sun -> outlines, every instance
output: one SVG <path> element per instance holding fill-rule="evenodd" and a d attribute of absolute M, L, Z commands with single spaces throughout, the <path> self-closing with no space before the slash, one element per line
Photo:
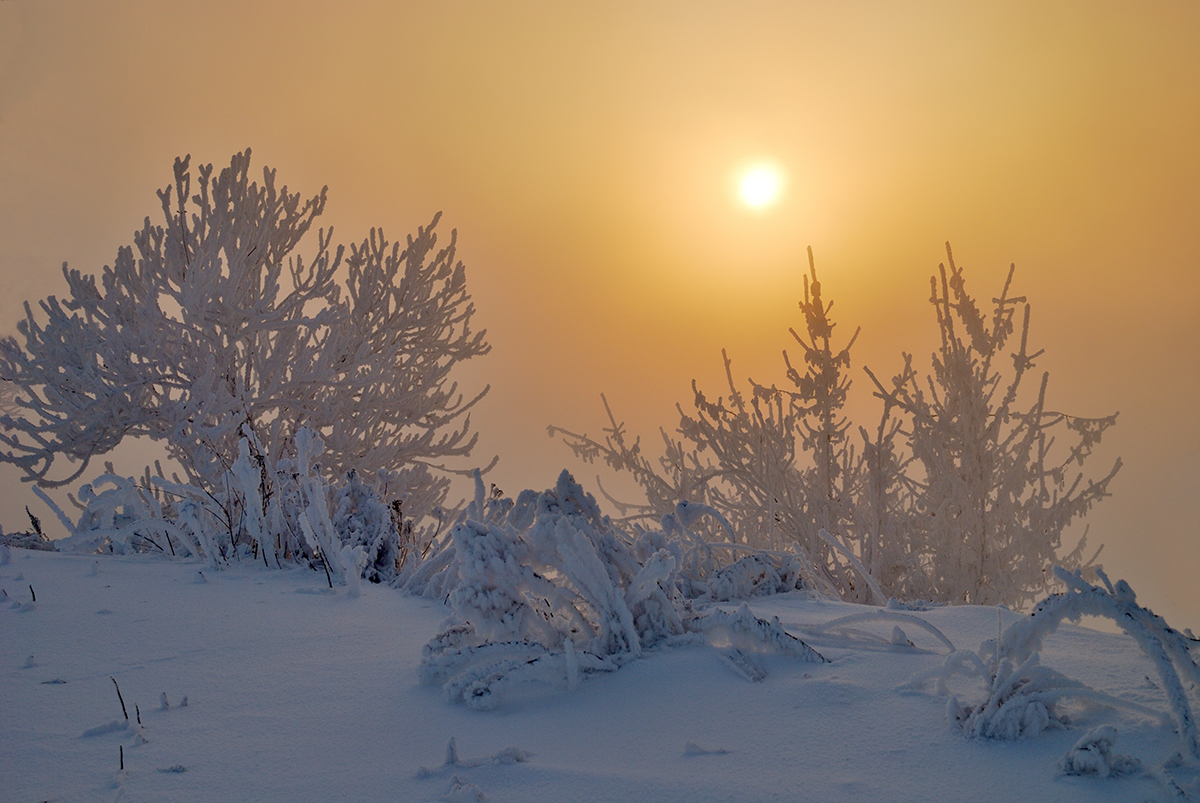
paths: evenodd
<path fill-rule="evenodd" d="M 777 166 L 769 164 L 759 164 L 750 167 L 740 174 L 737 182 L 738 194 L 742 202 L 753 209 L 759 210 L 767 208 L 779 200 L 784 188 L 784 177 L 782 172 Z"/>

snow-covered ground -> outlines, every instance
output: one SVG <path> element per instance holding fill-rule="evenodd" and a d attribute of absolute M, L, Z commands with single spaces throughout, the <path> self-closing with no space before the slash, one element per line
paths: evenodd
<path fill-rule="evenodd" d="M 1133 801 L 1171 799 L 1165 786 L 1143 775 L 1104 779 L 1060 775 L 1059 760 L 1086 731 L 1109 722 L 1119 731 L 1115 749 L 1153 767 L 1180 748 L 1170 720 L 1106 706 L 1071 708 L 1073 726 L 1017 741 L 968 740 L 947 723 L 947 699 L 931 686 L 918 692 L 899 688 L 916 673 L 941 665 L 948 648 L 930 633 L 911 624 L 902 628 L 916 648 L 890 645 L 894 621 L 855 625 L 883 637 L 813 635 L 805 629 L 867 608 L 789 594 L 752 600 L 757 616 L 776 617 L 830 660 L 824 665 L 765 655 L 766 679 L 753 683 L 712 646 L 661 647 L 618 670 L 586 678 L 575 691 L 535 686 L 486 713 L 446 702 L 441 689 L 417 681 L 421 650 L 449 612 L 441 604 L 365 583 L 358 598 L 327 589 L 324 576 L 302 569 L 271 571 L 249 564 L 215 572 L 200 562 L 143 557 L 93 557 L 12 549 L 11 562 L 0 567 L 0 744 L 0 799 L 7 801 L 377 801 L 487 800 L 492 801 Z M 1168 713 L 1154 668 L 1127 636 L 1064 624 L 1046 643 L 1041 663 L 1109 694 Z M 997 608 L 953 607 L 914 612 L 961 648 L 975 649 L 998 630 Z M 963 681 L 951 690 L 968 700 L 983 690 Z M 450 739 L 455 739 L 457 763 L 446 764 Z M 1019 615 L 1000 610 L 1004 627 Z M 130 716 L 127 724 L 113 678 Z"/>

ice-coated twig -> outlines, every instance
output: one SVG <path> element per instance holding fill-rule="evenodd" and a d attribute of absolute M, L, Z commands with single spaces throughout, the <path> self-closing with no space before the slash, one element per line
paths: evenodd
<path fill-rule="evenodd" d="M 872 592 L 873 604 L 883 605 L 887 603 L 888 598 L 881 589 L 873 576 L 863 565 L 856 555 L 840 541 L 823 528 L 817 530 L 817 536 L 840 553 L 845 556 Z"/>
<path fill-rule="evenodd" d="M 885 610 L 881 610 L 848 615 L 817 625 L 804 626 L 804 631 L 816 635 L 856 622 L 875 621 L 889 621 L 906 624 L 925 630 L 936 638 L 945 646 L 951 654 L 955 652 L 956 648 L 949 638 L 938 628 L 919 617 Z"/>

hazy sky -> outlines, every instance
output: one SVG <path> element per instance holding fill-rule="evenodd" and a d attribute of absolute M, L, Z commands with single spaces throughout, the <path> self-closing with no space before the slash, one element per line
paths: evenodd
<path fill-rule="evenodd" d="M 676 422 L 675 402 L 689 403 L 692 378 L 715 394 L 722 388 L 721 347 L 730 350 L 736 378 L 785 383 L 780 353 L 789 343 L 809 244 L 843 336 L 862 326 L 854 355 L 852 415 L 867 424 L 877 415 L 860 366 L 891 376 L 906 349 L 925 367 L 936 335 L 927 282 L 950 240 L 972 290 L 985 300 L 998 291 L 1009 262 L 1017 265 L 1016 291 L 1031 298 L 1038 368 L 1050 370 L 1049 405 L 1085 417 L 1120 411 L 1119 423 L 1090 465 L 1099 476 L 1119 454 L 1127 464 L 1091 518 L 1091 542 L 1108 544 L 1101 561 L 1174 622 L 1200 628 L 1200 47 L 1200 4 L 1179 3 L 715 3 L 75 2 L 3 0 L 0 20 L 0 333 L 14 333 L 22 302 L 62 291 L 61 264 L 97 272 L 155 209 L 177 154 L 220 165 L 245 146 L 295 191 L 331 190 L 326 220 L 347 243 L 377 224 L 399 238 L 442 210 L 444 234 L 456 227 L 481 326 L 487 327 L 494 352 L 462 374 L 467 386 L 493 386 L 476 415 L 481 462 L 501 456 L 492 479 L 508 492 L 549 486 L 563 466 L 589 482 L 596 475 L 544 432 L 550 423 L 598 435 L 603 421 L 600 392 L 647 443 Z M 767 211 L 751 212 L 735 198 L 733 177 L 740 166 L 769 158 L 787 173 L 785 198 Z M 0 524 L 22 527 L 22 505 L 40 506 L 12 471 L 4 471 Z"/>

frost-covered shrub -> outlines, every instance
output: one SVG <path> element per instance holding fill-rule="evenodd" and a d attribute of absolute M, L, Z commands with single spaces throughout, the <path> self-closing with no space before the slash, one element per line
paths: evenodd
<path fill-rule="evenodd" d="M 1048 729 L 1066 727 L 1071 721 L 1058 710 L 1058 703 L 1073 692 L 1085 690 L 1085 686 L 1053 670 L 1039 665 L 1039 655 L 1033 654 L 1017 667 L 1008 658 L 1000 663 L 990 681 L 987 699 L 977 705 L 963 704 L 956 695 L 948 700 L 947 715 L 970 737 L 1009 740 L 1033 737 Z"/>
<path fill-rule="evenodd" d="M 1100 569 L 1101 587 L 1083 581 L 1081 574 L 1055 567 L 1056 578 L 1066 586 L 1066 592 L 1052 595 L 1037 604 L 1030 615 L 1012 624 L 996 639 L 985 641 L 977 652 L 961 649 L 949 655 L 941 668 L 919 674 L 901 688 L 917 688 L 936 680 L 939 693 L 949 694 L 948 681 L 956 674 L 983 680 L 986 694 L 982 700 L 964 701 L 957 695 L 948 697 L 947 716 L 966 736 L 1010 740 L 1035 736 L 1047 729 L 1067 727 L 1071 722 L 1059 705 L 1066 699 L 1091 700 L 1153 716 L 1161 716 L 1161 712 L 1097 691 L 1039 663 L 1042 643 L 1066 619 L 1077 621 L 1083 616 L 1099 616 L 1111 619 L 1132 638 L 1156 668 L 1180 741 L 1180 751 L 1168 765 L 1200 767 L 1200 742 L 1193 700 L 1187 689 L 1200 690 L 1200 665 L 1191 652 L 1199 641 L 1173 629 L 1160 617 L 1137 603 L 1135 594 L 1124 580 L 1112 585 Z M 1135 759 L 1112 752 L 1116 730 L 1107 725 L 1087 733 L 1063 759 L 1059 769 L 1066 774 L 1112 776 L 1136 773 L 1142 765 Z M 1155 775 L 1170 782 L 1171 766 L 1165 766 Z"/>
<path fill-rule="evenodd" d="M 798 563 L 794 557 L 788 556 L 781 571 L 767 554 L 755 553 L 740 559 L 728 566 L 715 570 L 706 582 L 713 599 L 724 601 L 778 593 L 795 589 L 800 578 Z"/>
<path fill-rule="evenodd" d="M 693 383 L 694 414 L 680 412 L 679 441 L 660 430 L 666 452 L 656 461 L 643 454 L 639 439 L 631 443 L 604 400 L 609 422 L 603 441 L 551 426 L 550 435 L 561 435 L 577 456 L 589 463 L 599 458 L 613 468 L 631 473 L 644 490 L 647 504 L 626 506 L 637 517 L 656 519 L 673 513 L 680 500 L 712 507 L 731 526 L 728 534 L 711 523 L 701 531 L 709 539 L 765 551 L 788 550 L 804 583 L 821 592 L 847 600 L 883 604 L 886 600 L 865 576 L 863 564 L 847 560 L 845 542 L 859 542 L 851 501 L 858 481 L 858 459 L 846 436 L 849 425 L 842 413 L 850 385 L 846 372 L 857 331 L 842 348 L 833 346 L 834 323 L 829 315 L 832 304 L 823 300 L 810 249 L 810 273 L 804 277 L 804 300 L 799 304 L 806 323 L 805 336 L 790 331 L 803 353 L 803 363 L 796 364 L 783 352 L 789 387 L 765 386 L 751 380 L 748 392 L 740 389 L 733 375 L 732 360 L 722 351 L 729 396 L 712 398 Z M 875 531 L 868 552 L 876 562 L 886 560 Z"/>
<path fill-rule="evenodd" d="M 1160 616 L 1137 604 L 1136 595 L 1123 579 L 1112 585 L 1102 571 L 1098 572 L 1104 587 L 1088 584 L 1079 576 L 1055 566 L 1055 576 L 1068 586 L 1066 592 L 1052 595 L 1038 604 L 1029 617 L 1015 623 L 1004 632 L 998 647 L 999 654 L 1006 659 L 1025 660 L 1037 654 L 1044 638 L 1053 633 L 1065 618 L 1075 622 L 1085 615 L 1109 618 L 1134 640 L 1154 665 L 1175 719 L 1185 755 L 1200 760 L 1200 731 L 1185 683 L 1193 689 L 1200 688 L 1200 665 L 1192 653 L 1196 641 L 1170 627 Z"/>
<path fill-rule="evenodd" d="M 802 642 L 784 631 L 778 620 L 768 623 L 754 617 L 745 606 L 733 615 L 719 610 L 698 614 L 688 593 L 708 599 L 725 598 L 732 589 L 761 590 L 763 577 L 773 576 L 771 590 L 779 590 L 780 572 L 769 560 L 743 560 L 722 567 L 703 554 L 708 544 L 680 541 L 699 513 L 693 509 L 670 519 L 664 530 L 628 535 L 602 514 L 595 501 L 564 470 L 555 488 L 539 494 L 526 490 L 515 500 L 484 497 L 482 482 L 477 476 L 478 493 L 463 520 L 454 526 L 443 550 L 450 558 L 433 557 L 426 563 L 436 571 L 416 571 L 406 587 L 446 598 L 455 612 L 451 621 L 424 649 L 421 673 L 423 682 L 442 685 L 447 697 L 477 708 L 491 708 L 506 691 L 528 682 L 573 687 L 587 674 L 614 670 L 641 655 L 644 650 L 696 634 L 718 633 L 738 655 L 757 648 L 817 661 L 824 660 Z"/>
<path fill-rule="evenodd" d="M 145 484 L 139 485 L 133 479 L 116 475 L 109 464 L 109 472 L 79 488 L 79 501 L 82 511 L 78 521 L 72 523 L 71 538 L 63 546 L 75 550 L 121 554 L 155 551 L 180 556 L 202 553 L 171 519 L 174 509 L 169 503 L 164 507 L 162 497 Z"/>
<path fill-rule="evenodd" d="M 300 563 L 324 572 L 330 584 L 346 584 L 354 596 L 359 577 L 378 583 L 401 584 L 405 570 L 411 573 L 431 546 L 432 533 L 416 528 L 402 514 L 405 495 L 388 505 L 374 486 L 361 482 L 353 471 L 341 480 L 327 481 L 313 468 L 325 449 L 321 437 L 304 428 L 297 433 L 295 454 L 276 463 L 252 461 L 248 437 L 241 442 L 238 457 L 215 492 L 148 474 L 139 482 L 110 474 L 80 489 L 81 514 L 74 522 L 46 496 L 42 498 L 54 507 L 72 535 L 59 543 L 67 549 L 92 553 L 158 552 L 180 556 L 203 556 L 213 568 L 238 560 L 259 561 L 275 569 L 286 563 Z"/>
<path fill-rule="evenodd" d="M 161 217 L 157 226 L 149 220 L 99 277 L 64 268 L 67 296 L 45 298 L 37 316 L 28 304 L 17 338 L 0 339 L 0 457 L 41 486 L 63 485 L 82 475 L 92 458 L 106 453 L 129 435 L 160 440 L 186 474 L 182 482 L 232 504 L 239 494 L 226 492 L 231 469 L 247 494 L 257 472 L 263 504 L 278 492 L 267 465 L 281 467 L 297 449 L 296 438 L 303 428 L 319 433 L 327 448 L 319 471 L 328 482 L 356 469 L 362 481 L 390 487 L 388 504 L 408 493 L 402 513 L 419 527 L 437 527 L 428 517 L 444 498 L 449 482 L 429 467 L 468 453 L 474 444 L 467 412 L 481 396 L 465 397 L 448 375 L 458 362 L 488 352 L 483 332 L 474 332 L 463 264 L 455 261 L 455 236 L 439 251 L 433 221 L 402 243 L 388 241 L 380 229 L 348 249 L 333 244 L 331 231 L 319 230 L 309 258 L 297 252 L 325 205 L 325 191 L 307 200 L 277 185 L 274 170 L 264 170 L 262 185 L 250 179 L 248 149 L 221 171 L 204 164 L 194 184 L 188 158 L 176 159 L 173 184 L 160 191 Z M 241 513 L 232 507 L 220 514 L 230 528 Z"/>
<path fill-rule="evenodd" d="M 412 537 L 412 523 L 401 518 L 402 505 L 399 499 L 391 505 L 386 504 L 374 487 L 361 481 L 356 471 L 351 471 L 336 493 L 333 504 L 332 524 L 343 544 L 349 548 L 362 547 L 365 560 L 362 576 L 369 581 L 377 583 L 393 581 L 404 561 L 401 549 L 401 537 Z"/>
<path fill-rule="evenodd" d="M 657 460 L 647 455 L 604 403 L 609 423 L 601 440 L 552 426 L 579 458 L 630 473 L 645 493 L 646 505 L 625 507 L 635 518 L 667 516 L 681 499 L 714 507 L 733 527 L 732 543 L 762 550 L 793 550 L 805 582 L 820 592 L 849 601 L 881 604 L 891 597 L 1022 606 L 1048 591 L 1046 567 L 1056 561 L 1073 568 L 1084 565 L 1083 543 L 1061 556 L 1063 530 L 1105 496 L 1121 461 L 1099 480 L 1085 480 L 1081 467 L 1116 417 L 1086 419 L 1049 411 L 1046 400 L 1047 375 L 1029 399 L 1022 383 L 1038 355 L 1027 347 L 1030 309 L 1024 298 L 1009 296 L 1013 271 L 987 315 L 967 291 L 962 269 L 955 265 L 947 243 L 948 262 L 931 281 L 941 345 L 933 356 L 931 376 L 921 376 L 906 353 L 904 369 L 886 386 L 867 370 L 883 406 L 874 432 L 858 426 L 859 443 L 851 444 L 850 424 L 842 412 L 849 390 L 850 351 L 858 332 L 840 347 L 834 345 L 831 302 L 824 301 L 811 256 L 803 297 L 804 335 L 790 332 L 803 351 L 803 364 L 784 356 L 787 387 L 751 382 L 746 392 L 734 380 L 731 360 L 723 352 L 729 396 L 712 398 L 693 384 L 694 412 L 682 411 L 675 435 L 661 430 L 665 453 Z M 1022 304 L 1024 318 L 1014 352 L 1015 313 Z M 718 541 L 721 533 L 710 525 L 704 535 Z"/>
<path fill-rule="evenodd" d="M 931 300 L 936 312 L 941 345 L 932 358 L 932 376 L 921 377 L 906 354 L 904 368 L 886 388 L 871 374 L 879 396 L 903 415 L 907 446 L 913 456 L 911 505 L 903 520 L 905 539 L 920 556 L 919 572 L 930 598 L 981 604 L 1025 605 L 1048 590 L 1046 567 L 1058 561 L 1072 568 L 1083 564 L 1083 540 L 1069 555 L 1059 556 L 1063 530 L 1105 496 L 1121 461 L 1099 480 L 1084 480 L 1082 465 L 1117 416 L 1093 419 L 1068 416 L 1047 407 L 1048 374 L 1043 373 L 1033 399 L 1025 400 L 1021 384 L 1041 353 L 1028 350 L 1030 306 L 1023 297 L 1010 296 L 1013 265 L 989 315 L 967 291 L 962 268 L 956 265 L 947 242 L 947 262 L 931 280 Z M 1023 309 L 1019 340 L 1011 354 L 1015 312 Z"/>
<path fill-rule="evenodd" d="M 1142 764 L 1138 759 L 1116 753 L 1114 748 L 1117 736 L 1117 730 L 1112 725 L 1103 725 L 1088 732 L 1064 755 L 1059 765 L 1059 772 L 1064 775 L 1107 778 L 1138 774 L 1142 771 Z"/>

